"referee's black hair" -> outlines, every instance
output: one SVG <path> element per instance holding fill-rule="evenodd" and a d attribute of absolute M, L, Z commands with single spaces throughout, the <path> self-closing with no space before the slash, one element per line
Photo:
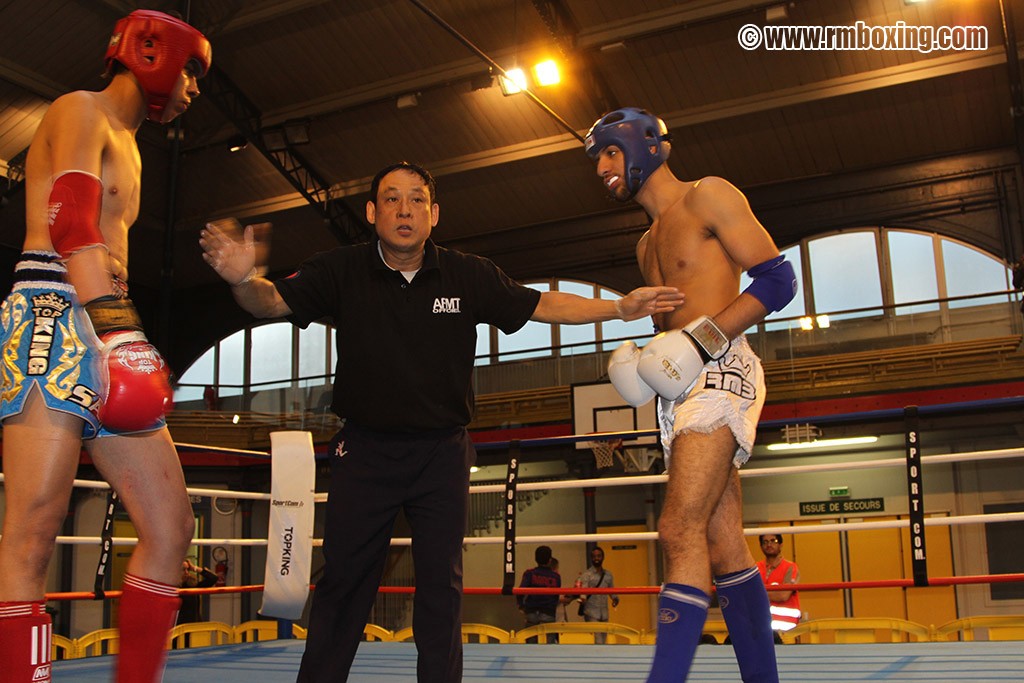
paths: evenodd
<path fill-rule="evenodd" d="M 405 170 L 419 175 L 428 189 L 428 194 L 431 205 L 436 203 L 436 183 L 432 175 L 424 168 L 416 164 L 405 161 L 401 161 L 390 165 L 380 170 L 375 176 L 372 181 L 370 191 L 370 201 L 376 204 L 380 181 L 387 175 L 393 171 L 398 170 Z"/>

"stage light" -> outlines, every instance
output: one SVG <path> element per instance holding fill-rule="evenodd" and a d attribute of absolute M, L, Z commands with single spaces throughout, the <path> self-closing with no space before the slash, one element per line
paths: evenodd
<path fill-rule="evenodd" d="M 505 96 L 516 94 L 527 88 L 527 81 L 525 72 L 519 68 L 514 68 L 506 71 L 506 75 L 500 77 L 500 86 L 502 91 Z"/>
<path fill-rule="evenodd" d="M 560 82 L 560 75 L 557 63 L 553 60 L 549 59 L 536 64 L 533 68 L 534 77 L 539 86 L 548 86 L 556 84 Z"/>

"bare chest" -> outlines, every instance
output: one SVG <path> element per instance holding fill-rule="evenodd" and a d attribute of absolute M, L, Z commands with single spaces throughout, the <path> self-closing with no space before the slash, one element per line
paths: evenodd
<path fill-rule="evenodd" d="M 133 136 L 126 134 L 112 133 L 108 146 L 104 152 L 102 166 L 102 178 L 104 189 L 101 226 L 104 232 L 126 230 L 138 217 L 141 179 L 141 158 Z M 115 238 L 113 234 L 107 237 Z"/>

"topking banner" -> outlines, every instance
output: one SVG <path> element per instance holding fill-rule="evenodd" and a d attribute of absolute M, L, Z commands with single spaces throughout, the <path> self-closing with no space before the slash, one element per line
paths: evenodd
<path fill-rule="evenodd" d="M 271 432 L 272 473 L 268 541 L 263 600 L 259 613 L 264 616 L 295 621 L 301 616 L 308 596 L 311 572 L 315 474 L 314 452 L 311 433 L 303 431 Z"/>

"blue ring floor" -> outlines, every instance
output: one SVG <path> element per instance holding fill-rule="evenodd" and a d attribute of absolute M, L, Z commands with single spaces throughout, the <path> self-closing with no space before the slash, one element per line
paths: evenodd
<path fill-rule="evenodd" d="M 885 644 L 797 645 L 776 646 L 781 682 L 905 681 L 999 683 L 1024 681 L 1024 643 L 1011 641 L 995 642 L 966 642 Z M 545 645 L 467 644 L 464 649 L 464 683 L 563 681 L 644 682 L 653 653 L 653 646 L 631 645 Z M 225 646 L 170 651 L 163 683 L 294 683 L 304 645 L 302 640 L 280 640 Z M 410 683 L 416 681 L 416 651 L 413 643 L 367 642 L 361 644 L 348 681 L 352 683 Z M 731 646 L 700 646 L 688 682 L 740 681 Z M 106 656 L 54 662 L 54 683 L 110 682 L 113 658 Z"/>

